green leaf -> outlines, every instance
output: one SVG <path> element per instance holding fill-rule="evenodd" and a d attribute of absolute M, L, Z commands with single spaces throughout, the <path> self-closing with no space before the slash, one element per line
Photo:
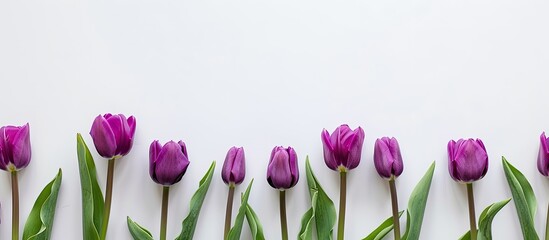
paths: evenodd
<path fill-rule="evenodd" d="M 306 169 L 307 181 L 311 198 L 311 208 L 305 214 L 302 219 L 301 225 L 302 224 L 299 236 L 300 239 L 312 239 L 312 221 L 314 218 L 317 234 L 318 239 L 333 239 L 333 230 L 336 220 L 336 211 L 332 200 L 328 196 L 321 186 L 318 180 L 315 176 L 311 167 L 308 156 L 306 157 Z"/>
<path fill-rule="evenodd" d="M 82 213 L 83 235 L 83 240 L 100 240 L 99 232 L 101 228 L 104 206 L 104 202 L 102 193 L 97 181 L 95 164 L 92 156 L 88 148 L 81 135 L 82 134 L 77 134 L 77 152 L 81 185 L 82 201 Z"/>
<path fill-rule="evenodd" d="M 491 240 L 492 238 L 492 229 L 491 225 L 493 220 L 495 216 L 511 199 L 510 198 L 496 203 L 491 204 L 491 205 L 484 209 L 479 218 L 478 240 Z"/>
<path fill-rule="evenodd" d="M 257 215 L 250 205 L 248 204 L 247 203 L 246 212 L 246 218 L 249 224 L 250 229 L 252 233 L 252 239 L 255 240 L 265 240 L 265 239 L 262 226 Z"/>
<path fill-rule="evenodd" d="M 228 240 L 240 240 L 241 230 L 242 232 L 243 223 L 247 208 L 249 195 L 250 193 L 253 182 L 253 179 L 252 179 L 245 192 L 242 198 L 241 206 L 240 206 L 235 222 L 233 226 L 230 230 L 228 234 Z"/>
<path fill-rule="evenodd" d="M 180 234 L 175 240 L 192 240 L 198 220 L 200 212 L 202 206 L 210 185 L 213 175 L 215 168 L 216 164 L 214 160 L 208 170 L 199 183 L 199 187 L 192 197 L 190 203 L 190 208 L 189 212 L 187 216 L 182 223 L 182 230 Z"/>
<path fill-rule="evenodd" d="M 419 238 L 424 215 L 429 192 L 432 180 L 435 167 L 435 162 L 433 162 L 425 174 L 416 186 L 410 196 L 408 201 L 407 220 L 406 231 L 401 240 L 418 240 Z"/>
<path fill-rule="evenodd" d="M 531 186 L 528 181 L 520 171 L 513 166 L 503 157 L 501 157 L 506 178 L 511 191 L 521 226 L 524 239 L 534 240 L 539 238 L 535 230 L 534 219 L 537 204 L 535 196 Z"/>
<path fill-rule="evenodd" d="M 495 216 L 511 199 L 507 199 L 490 205 L 484 209 L 479 218 L 478 240 L 492 240 L 491 228 L 492 222 Z M 466 232 L 459 240 L 471 240 L 470 231 Z"/>
<path fill-rule="evenodd" d="M 56 207 L 58 194 L 62 180 L 62 172 L 60 168 L 58 173 L 54 179 L 48 184 L 44 188 L 37 198 L 26 222 L 23 233 L 23 240 L 46 240 L 50 239 Z"/>
<path fill-rule="evenodd" d="M 393 228 L 393 218 L 392 216 L 388 218 L 383 222 L 371 233 L 366 237 L 362 239 L 365 240 L 380 240 L 384 238 Z M 399 214 L 399 219 L 400 217 L 404 211 L 400 211 Z"/>
<path fill-rule="evenodd" d="M 154 240 L 151 233 L 147 230 L 138 224 L 133 221 L 132 221 L 130 217 L 127 217 L 127 222 L 128 228 L 134 240 Z"/>

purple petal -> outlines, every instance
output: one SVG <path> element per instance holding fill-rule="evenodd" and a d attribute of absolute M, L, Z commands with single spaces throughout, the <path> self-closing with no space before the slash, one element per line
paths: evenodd
<path fill-rule="evenodd" d="M 364 138 L 364 132 L 362 128 L 359 127 L 353 131 L 352 134 L 352 140 L 349 140 L 349 146 L 350 146 L 348 150 L 349 151 L 347 161 L 346 159 L 346 164 L 342 164 L 347 168 L 352 169 L 356 168 L 359 164 L 361 159 L 362 149 Z"/>
<path fill-rule="evenodd" d="M 106 158 L 111 158 L 115 155 L 116 147 L 115 136 L 111 128 L 105 118 L 100 115 L 95 118 L 91 129 L 90 134 L 93 140 L 95 146 L 97 150 L 100 155 Z"/>
<path fill-rule="evenodd" d="M 298 159 L 295 151 L 292 147 L 288 147 L 289 159 L 290 171 L 292 178 L 291 184 L 290 188 L 296 185 L 299 179 Z"/>
<path fill-rule="evenodd" d="M 330 139 L 330 135 L 326 129 L 323 129 L 323 130 L 321 134 L 321 139 L 323 144 L 323 148 L 324 158 L 326 164 L 330 169 L 335 170 L 337 169 L 338 165 L 337 161 L 335 160 L 334 153 L 334 147 Z"/>
<path fill-rule="evenodd" d="M 245 166 L 245 156 L 244 149 L 241 147 L 237 149 L 237 151 L 233 165 L 231 169 L 231 180 L 235 182 L 235 184 L 239 184 L 242 183 L 245 177 L 245 171 L 246 173 Z"/>
<path fill-rule="evenodd" d="M 291 173 L 290 166 L 288 162 L 289 160 L 289 155 L 287 151 L 280 150 L 282 151 L 276 151 L 269 165 L 268 164 L 267 177 L 268 182 L 273 188 L 280 189 L 286 189 L 290 187 L 292 178 Z"/>
<path fill-rule="evenodd" d="M 185 143 L 184 142 L 180 140 L 179 142 L 178 140 L 178 144 L 181 148 L 181 150 L 184 156 L 185 155 L 188 159 L 188 155 Z"/>
<path fill-rule="evenodd" d="M 393 159 L 392 170 L 392 174 L 397 177 L 400 176 L 403 171 L 403 162 L 401 153 L 399 145 L 395 137 L 391 138 L 389 143 Z"/>
<path fill-rule="evenodd" d="M 13 164 L 15 165 L 16 169 L 20 169 L 25 167 L 29 164 L 31 157 L 30 133 L 29 125 L 27 122 L 27 124 L 18 129 L 12 140 L 12 144 Z"/>
<path fill-rule="evenodd" d="M 235 159 L 237 149 L 235 148 L 237 147 L 232 147 L 227 153 L 225 160 L 223 164 L 221 175 L 222 175 L 222 180 L 227 184 L 229 184 L 231 181 L 231 173 Z"/>
<path fill-rule="evenodd" d="M 379 175 L 384 178 L 388 179 L 391 177 L 391 173 L 392 159 L 388 156 L 391 156 L 389 146 L 388 146 L 386 141 L 382 138 L 383 139 L 377 139 L 375 143 L 374 152 L 374 165 Z"/>
<path fill-rule="evenodd" d="M 154 140 L 151 144 L 149 150 L 149 171 L 151 178 L 155 179 L 155 174 L 156 162 L 158 158 L 158 156 L 162 148 L 162 147 L 158 140 Z"/>
<path fill-rule="evenodd" d="M 540 136 L 540 144 L 538 156 L 537 166 L 540 173 L 545 176 L 549 176 L 549 156 L 547 140 L 546 136 L 544 131 Z"/>
<path fill-rule="evenodd" d="M 181 146 L 173 141 L 170 141 L 163 146 L 158 156 L 158 160 L 156 162 L 155 174 L 157 182 L 163 185 L 172 185 L 180 181 L 186 170 L 189 164 L 188 160 L 181 150 Z"/>

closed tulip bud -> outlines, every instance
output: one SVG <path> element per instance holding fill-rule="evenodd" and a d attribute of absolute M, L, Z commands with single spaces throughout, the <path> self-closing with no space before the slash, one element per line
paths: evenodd
<path fill-rule="evenodd" d="M 546 136 L 544 131 L 540 137 L 540 143 L 538 159 L 537 164 L 539 172 L 546 177 L 549 176 L 549 150 L 548 146 L 549 144 L 549 140 Z"/>
<path fill-rule="evenodd" d="M 375 143 L 374 154 L 374 164 L 376 169 L 380 176 L 386 179 L 390 179 L 398 177 L 403 171 L 403 163 L 398 141 L 394 138 L 383 137 L 382 139 L 377 139 Z"/>
<path fill-rule="evenodd" d="M 243 147 L 236 148 L 238 147 L 232 147 L 228 152 L 225 159 L 221 173 L 223 181 L 227 184 L 238 184 L 242 183 L 245 177 L 245 156 Z"/>
<path fill-rule="evenodd" d="M 479 139 L 475 140 L 471 138 L 466 140 L 460 138 L 456 143 L 453 139 L 448 143 L 449 169 L 450 176 L 456 181 L 466 183 L 474 182 L 483 178 L 487 172 L 488 168 L 488 156 L 483 142 Z"/>
<path fill-rule="evenodd" d="M 28 123 L 22 126 L 5 126 L 0 128 L 0 169 L 11 172 L 18 171 L 24 168 L 29 164 L 31 159 L 31 155 L 30 134 L 29 124 Z"/>
<path fill-rule="evenodd" d="M 323 144 L 325 164 L 332 170 L 347 171 L 355 168 L 359 165 L 361 157 L 362 147 L 364 139 L 364 131 L 359 126 L 356 130 L 351 130 L 348 125 L 344 124 L 340 126 L 330 135 L 326 129 L 323 130 L 321 137 Z"/>
<path fill-rule="evenodd" d="M 267 171 L 267 180 L 270 186 L 274 188 L 282 190 L 291 188 L 296 185 L 299 179 L 299 173 L 298 168 L 297 155 L 294 149 L 290 147 L 286 148 L 280 146 L 276 146 L 272 151 Z"/>
<path fill-rule="evenodd" d="M 96 117 L 92 125 L 90 132 L 91 137 L 98 152 L 102 157 L 107 158 L 120 157 L 128 154 L 132 147 L 136 124 L 135 118 L 131 115 L 128 119 L 122 114 L 113 115 L 109 113 L 102 116 L 100 115 Z"/>
<path fill-rule="evenodd" d="M 182 177 L 185 173 L 190 162 L 188 160 L 186 147 L 184 142 L 180 141 L 177 143 L 173 141 L 169 141 L 163 147 L 157 139 L 151 143 L 149 151 L 149 172 L 152 179 L 157 183 L 166 186 L 172 185 L 180 181 Z"/>

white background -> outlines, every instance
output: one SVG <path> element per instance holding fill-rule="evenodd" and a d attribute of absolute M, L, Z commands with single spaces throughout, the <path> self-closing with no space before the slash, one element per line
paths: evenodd
<path fill-rule="evenodd" d="M 96 159 L 100 185 L 104 188 L 107 163 L 95 151 L 88 133 L 94 117 L 105 112 L 132 114 L 138 119 L 135 141 L 132 152 L 117 163 L 109 239 L 130 239 L 125 220 L 128 215 L 151 231 L 158 238 L 162 188 L 148 176 L 148 146 L 152 140 L 184 140 L 187 144 L 191 164 L 183 180 L 171 189 L 168 238 L 175 238 L 188 211 L 189 200 L 210 163 L 215 159 L 218 166 L 199 220 L 194 239 L 221 239 L 227 190 L 220 177 L 220 170 L 226 151 L 233 145 L 244 146 L 247 158 L 247 181 L 256 178 L 250 200 L 261 219 L 267 239 L 280 239 L 277 192 L 266 183 L 265 174 L 270 151 L 275 145 L 294 146 L 298 154 L 302 180 L 287 194 L 290 235 L 293 239 L 299 230 L 300 218 L 309 206 L 304 170 L 305 155 L 310 155 L 314 171 L 338 207 L 338 175 L 326 167 L 322 159 L 321 130 L 326 127 L 330 132 L 342 123 L 363 127 L 366 134 L 361 164 L 349 174 L 346 239 L 360 239 L 391 214 L 388 184 L 377 175 L 372 162 L 373 144 L 377 137 L 394 136 L 399 140 L 405 163 L 404 173 L 397 181 L 400 207 L 405 208 L 410 192 L 432 162 L 437 164 L 420 239 L 456 239 L 468 229 L 468 220 L 465 187 L 453 181 L 448 175 L 446 145 L 451 138 L 476 137 L 483 139 L 490 157 L 490 168 L 485 178 L 475 184 L 477 215 L 491 203 L 511 197 L 501 165 L 501 156 L 505 155 L 531 182 L 538 199 L 539 209 L 535 219 L 540 237 L 544 234 L 546 206 L 549 200 L 549 182 L 535 169 L 540 133 L 549 129 L 549 113 L 547 91 L 549 87 L 549 34 L 547 30 L 549 2 L 542 0 L 417 0 L 409 1 L 379 0 L 357 1 L 173 1 L 83 1 L 79 0 L 23 1 L 2 0 L 0 4 L 0 125 L 31 123 L 32 163 L 20 173 L 22 231 L 25 219 L 42 187 L 62 168 L 64 172 L 52 239 L 81 239 L 81 198 L 76 156 L 76 133 L 82 132 Z M 515 207 L 511 201 L 493 221 L 494 239 L 522 239 Z M 8 173 L 0 173 L 1 214 L 0 239 L 9 239 L 11 226 L 11 194 Z M 242 239 L 251 239 L 246 226 Z"/>

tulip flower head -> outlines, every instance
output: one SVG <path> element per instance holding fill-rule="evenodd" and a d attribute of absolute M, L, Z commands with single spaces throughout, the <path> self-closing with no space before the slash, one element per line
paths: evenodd
<path fill-rule="evenodd" d="M 235 185 L 242 183 L 245 177 L 245 158 L 244 149 L 241 147 L 232 147 L 228 152 L 225 159 L 221 173 L 223 181 L 227 184 L 231 184 Z"/>
<path fill-rule="evenodd" d="M 180 181 L 182 177 L 185 173 L 189 164 L 185 143 L 181 141 L 177 142 L 171 141 L 167 142 L 163 147 L 157 139 L 151 143 L 149 151 L 149 172 L 152 179 L 157 183 L 166 186 L 172 185 Z"/>
<path fill-rule="evenodd" d="M 479 139 L 473 139 L 472 138 L 465 140 L 461 139 L 456 142 L 453 140 L 449 141 L 448 146 L 448 150 L 449 164 L 448 162 L 450 176 L 456 181 L 466 183 L 474 182 L 483 178 L 487 172 L 488 168 L 488 156 L 483 142 Z"/>
<path fill-rule="evenodd" d="M 374 164 L 376 169 L 380 176 L 388 180 L 394 178 L 398 177 L 403 171 L 403 162 L 398 142 L 394 137 L 392 138 L 385 137 L 376 140 L 374 150 Z"/>
<path fill-rule="evenodd" d="M 128 154 L 132 147 L 136 124 L 135 118 L 131 115 L 128 119 L 122 114 L 113 115 L 109 113 L 102 116 L 100 115 L 96 117 L 92 125 L 90 132 L 91 137 L 98 152 L 102 157 L 110 159 L 114 157 L 118 158 L 127 154 Z"/>
<path fill-rule="evenodd" d="M 0 128 L 0 169 L 11 172 L 18 171 L 24 168 L 29 164 L 31 159 L 31 155 L 30 134 L 29 124 L 28 123 L 22 126 L 5 126 Z"/>
<path fill-rule="evenodd" d="M 299 179 L 299 173 L 298 168 L 297 155 L 294 149 L 290 147 L 286 148 L 280 146 L 276 146 L 272 151 L 267 171 L 267 180 L 270 186 L 277 189 L 283 190 L 291 188 L 296 185 Z"/>
<path fill-rule="evenodd" d="M 540 143 L 538 159 L 537 164 L 539 172 L 546 177 L 549 176 L 549 150 L 548 146 L 549 144 L 549 140 L 546 136 L 544 131 L 540 137 Z"/>
<path fill-rule="evenodd" d="M 364 139 L 364 131 L 360 126 L 354 130 L 351 130 L 348 125 L 344 124 L 340 126 L 330 135 L 325 128 L 322 132 L 321 137 L 323 144 L 325 163 L 330 169 L 340 171 L 347 171 L 355 168 L 359 165 L 361 157 L 362 147 Z"/>

